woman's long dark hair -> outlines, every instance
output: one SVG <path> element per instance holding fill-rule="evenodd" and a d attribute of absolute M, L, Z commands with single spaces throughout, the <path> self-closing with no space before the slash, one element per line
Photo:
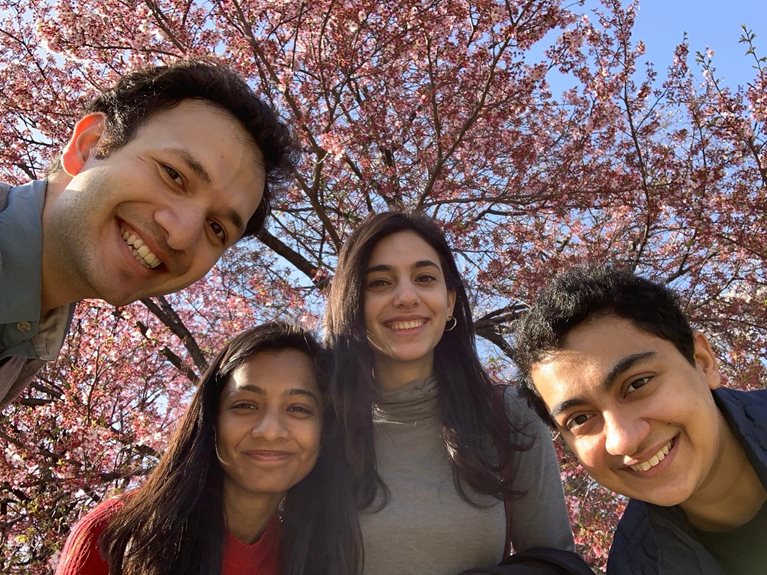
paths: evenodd
<path fill-rule="evenodd" d="M 111 521 L 101 540 L 102 551 L 107 557 L 111 575 L 171 575 L 180 574 L 219 575 L 225 537 L 225 521 L 222 490 L 223 472 L 217 459 L 215 445 L 215 428 L 222 389 L 235 370 L 260 352 L 293 349 L 303 352 L 313 360 L 318 386 L 324 395 L 327 390 L 327 355 L 311 334 L 294 326 L 278 322 L 271 322 L 241 333 L 227 343 L 206 372 L 167 449 L 143 486 L 124 500 L 124 506 Z M 325 402 L 322 447 L 316 465 L 305 479 L 289 490 L 283 503 L 281 553 L 283 575 L 359 573 L 360 555 L 359 533 L 350 478 L 333 413 Z"/>
<path fill-rule="evenodd" d="M 385 212 L 373 216 L 361 224 L 343 245 L 330 291 L 326 314 L 326 334 L 333 351 L 334 362 L 330 388 L 330 395 L 345 432 L 347 457 L 352 468 L 356 498 L 359 508 L 366 508 L 375 503 L 379 488 L 384 492 L 383 506 L 389 494 L 377 471 L 373 431 L 372 406 L 375 396 L 375 384 L 372 377 L 373 353 L 367 339 L 364 320 L 364 282 L 372 251 L 379 241 L 392 234 L 404 231 L 414 232 L 432 247 L 439 256 L 448 290 L 455 290 L 456 302 L 453 314 L 457 322 L 456 327 L 444 333 L 434 352 L 434 370 L 437 378 L 444 441 L 454 469 L 454 483 L 461 498 L 474 505 L 462 486 L 463 481 L 477 492 L 501 497 L 512 494 L 500 478 L 498 451 L 529 449 L 529 442 L 518 432 L 512 442 L 512 427 L 503 405 L 502 396 L 482 367 L 476 352 L 472 316 L 466 291 L 454 258 L 441 229 L 434 220 L 421 215 L 399 212 Z M 514 470 L 505 469 L 503 475 L 507 481 Z"/>

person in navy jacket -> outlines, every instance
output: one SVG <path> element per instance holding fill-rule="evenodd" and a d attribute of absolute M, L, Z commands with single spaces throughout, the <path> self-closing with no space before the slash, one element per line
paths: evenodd
<path fill-rule="evenodd" d="M 705 334 L 692 329 L 672 291 L 625 270 L 581 265 L 562 274 L 549 285 L 518 324 L 515 333 L 515 361 L 519 367 L 523 392 L 541 417 L 560 432 L 563 439 L 595 481 L 631 499 L 616 530 L 608 561 L 608 574 L 657 574 L 756 575 L 767 568 L 767 390 L 742 391 L 723 388 L 716 357 Z"/>

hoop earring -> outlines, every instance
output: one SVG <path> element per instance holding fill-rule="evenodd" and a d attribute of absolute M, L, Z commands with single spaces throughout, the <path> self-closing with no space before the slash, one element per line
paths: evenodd
<path fill-rule="evenodd" d="M 446 324 L 445 331 L 452 331 L 457 325 L 457 320 L 453 315 L 449 316 Z M 450 324 L 451 320 L 453 322 L 451 326 Z"/>

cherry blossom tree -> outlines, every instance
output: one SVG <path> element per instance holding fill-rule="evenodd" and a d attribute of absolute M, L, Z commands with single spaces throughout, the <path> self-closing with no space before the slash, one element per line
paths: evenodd
<path fill-rule="evenodd" d="M 86 101 L 130 68 L 193 56 L 217 56 L 232 65 L 290 122 L 304 151 L 290 186 L 279 196 L 268 230 L 232 250 L 209 277 L 180 293 L 116 309 L 98 302 L 81 302 L 61 359 L 44 370 L 26 395 L 0 415 L 0 572 L 48 574 L 72 522 L 106 495 L 137 485 L 156 461 L 206 362 L 228 336 L 263 319 L 291 319 L 319 329 L 325 294 L 340 246 L 353 228 L 370 213 L 389 208 L 417 209 L 442 221 L 469 282 L 477 329 L 491 369 L 502 378 L 511 377 L 509 327 L 554 272 L 581 261 L 621 263 L 681 291 L 690 317 L 715 341 L 729 385 L 764 388 L 767 344 L 767 250 L 767 160 L 765 142 L 767 75 L 752 34 L 744 29 L 743 47 L 754 64 L 754 78 L 748 85 L 732 89 L 718 82 L 714 57 L 681 43 L 670 69 L 661 73 L 643 62 L 644 44 L 632 35 L 637 3 L 604 0 L 595 7 L 556 0 L 324 0 L 143 0 L 0 0 L 0 180 L 14 182 L 43 177 Z M 613 528 L 624 503 L 595 485 L 564 452 L 561 456 L 577 543 L 594 567 L 603 567 Z"/>

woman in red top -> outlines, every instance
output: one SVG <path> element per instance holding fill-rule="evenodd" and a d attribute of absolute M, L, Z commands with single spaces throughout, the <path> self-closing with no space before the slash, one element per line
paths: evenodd
<path fill-rule="evenodd" d="M 142 487 L 124 497 L 103 502 L 74 526 L 62 553 L 56 575 L 158 575 L 187 574 L 256 575 L 344 574 L 357 571 L 359 538 L 351 495 L 350 475 L 343 459 L 335 425 L 322 397 L 325 387 L 323 350 L 309 333 L 276 321 L 239 334 L 224 347 L 208 370 L 165 453 Z"/>

